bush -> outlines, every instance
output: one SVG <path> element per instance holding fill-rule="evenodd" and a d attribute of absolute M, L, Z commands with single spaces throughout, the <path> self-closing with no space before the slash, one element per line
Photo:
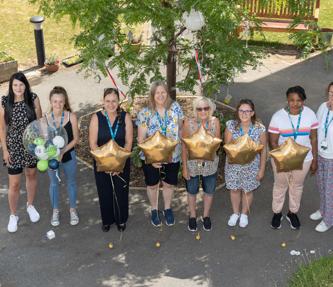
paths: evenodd
<path fill-rule="evenodd" d="M 15 59 L 7 54 L 3 51 L 0 51 L 0 62 L 5 62 L 14 61 Z"/>

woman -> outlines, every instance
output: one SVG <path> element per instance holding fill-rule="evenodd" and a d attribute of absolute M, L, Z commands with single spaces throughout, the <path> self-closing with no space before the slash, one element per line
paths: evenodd
<path fill-rule="evenodd" d="M 159 131 L 166 136 L 174 140 L 179 141 L 183 118 L 183 113 L 179 104 L 170 98 L 166 84 L 162 82 L 156 82 L 152 84 L 150 91 L 149 106 L 142 109 L 138 114 L 136 123 L 138 127 L 138 142 L 140 143 L 146 138 Z M 167 163 L 162 163 L 146 164 L 144 161 L 144 155 L 140 154 L 143 161 L 143 170 L 147 187 L 147 192 L 151 207 L 151 223 L 155 226 L 160 226 L 161 222 L 158 211 L 158 197 L 160 182 L 162 180 L 163 188 L 164 210 L 164 217 L 168 226 L 174 225 L 175 221 L 171 207 L 171 203 L 173 196 L 174 189 L 178 181 L 178 174 L 180 163 L 181 146 L 178 144 L 173 152 L 171 162 Z"/>
<path fill-rule="evenodd" d="M 210 211 L 216 186 L 217 172 L 219 158 L 216 154 L 214 161 L 188 160 L 188 155 L 186 146 L 183 142 L 182 149 L 182 172 L 183 176 L 186 181 L 187 196 L 190 214 L 188 224 L 188 230 L 193 232 L 197 231 L 196 206 L 196 199 L 199 189 L 200 178 L 201 178 L 204 195 L 204 210 L 202 219 L 203 225 L 203 229 L 210 232 L 211 228 Z M 193 103 L 193 109 L 195 117 L 191 118 L 185 119 L 181 137 L 190 137 L 202 126 L 217 138 L 221 138 L 220 129 L 220 122 L 216 117 L 212 116 L 216 108 L 215 104 L 209 99 L 205 97 L 198 97 Z"/>
<path fill-rule="evenodd" d="M 315 230 L 319 232 L 325 232 L 333 226 L 333 123 L 332 125 L 333 117 L 333 81 L 328 86 L 327 91 L 328 97 L 328 101 L 321 104 L 317 112 L 317 115 L 319 123 L 318 135 L 319 153 L 318 160 L 317 183 L 320 195 L 320 209 L 309 216 L 313 220 L 322 220 L 316 227 Z"/>
<path fill-rule="evenodd" d="M 63 87 L 57 86 L 51 90 L 49 97 L 51 108 L 51 112 L 45 116 L 50 126 L 56 128 L 62 127 L 66 130 L 68 137 L 68 143 L 61 153 L 59 161 L 61 162 L 59 168 L 63 168 L 65 174 L 67 185 L 67 190 L 69 199 L 70 207 L 69 211 L 70 215 L 70 225 L 76 225 L 79 223 L 79 219 L 76 208 L 77 192 L 76 174 L 77 164 L 76 156 L 74 147 L 79 142 L 79 132 L 77 119 L 76 115 L 72 111 L 70 106 L 67 92 Z M 51 226 L 57 226 L 60 224 L 59 217 L 59 210 L 58 206 L 59 198 L 59 182 L 55 171 L 49 169 L 48 172 L 50 180 L 49 192 L 51 203 L 53 210 L 51 221 Z"/>
<path fill-rule="evenodd" d="M 248 216 L 253 199 L 253 191 L 257 189 L 260 185 L 260 182 L 264 176 L 266 161 L 266 132 L 265 128 L 260 122 L 256 120 L 256 116 L 254 103 L 248 99 L 242 99 L 237 106 L 236 113 L 236 119 L 227 122 L 224 137 L 225 145 L 236 139 L 246 134 L 255 142 L 264 146 L 263 150 L 255 158 L 251 163 L 242 165 L 238 164 L 230 164 L 226 158 L 225 171 L 226 188 L 230 190 L 230 195 L 233 212 L 228 221 L 228 225 L 232 227 L 236 225 L 239 219 L 239 226 L 243 228 L 247 227 L 248 223 Z"/>
<path fill-rule="evenodd" d="M 118 145 L 124 148 L 128 151 L 131 151 L 133 139 L 133 128 L 131 116 L 120 109 L 119 100 L 119 93 L 117 89 L 109 88 L 104 91 L 103 103 L 104 110 L 98 112 L 92 116 L 89 128 L 89 143 L 91 151 L 96 149 L 96 148 L 105 144 L 111 140 L 115 140 Z M 119 231 L 125 231 L 129 207 L 128 198 L 130 170 L 130 159 L 128 159 L 122 173 L 115 173 L 97 172 L 96 163 L 94 160 L 94 168 L 96 184 L 99 198 L 100 207 L 102 222 L 102 229 L 105 233 L 110 230 L 110 226 L 115 222 Z"/>
<path fill-rule="evenodd" d="M 2 145 L 4 164 L 8 167 L 9 185 L 8 197 L 10 212 L 9 222 L 7 228 L 9 232 L 16 232 L 18 227 L 17 205 L 19 200 L 21 175 L 24 169 L 25 173 L 27 196 L 27 209 L 31 222 L 39 222 L 40 216 L 33 204 L 37 189 L 37 171 L 36 166 L 37 162 L 35 158 L 27 153 L 23 145 L 23 134 L 25 129 L 29 123 L 41 117 L 42 113 L 39 99 L 36 94 L 31 92 L 29 83 L 25 76 L 21 71 L 12 75 L 9 82 L 9 88 L 8 95 L 2 97 L 0 111 L 0 137 Z"/>
<path fill-rule="evenodd" d="M 271 223 L 272 229 L 279 229 L 281 226 L 281 221 L 283 217 L 282 210 L 287 190 L 289 195 L 289 210 L 286 218 L 289 222 L 292 229 L 299 229 L 301 225 L 297 213 L 300 207 L 300 203 L 303 191 L 304 180 L 310 169 L 313 174 L 317 171 L 317 134 L 318 122 L 315 113 L 309 108 L 303 105 L 306 99 L 306 95 L 304 89 L 299 86 L 295 86 L 288 89 L 286 93 L 287 99 L 287 106 L 274 114 L 269 125 L 269 142 L 272 149 L 275 149 L 285 142 L 287 138 L 292 137 L 296 143 L 307 147 L 311 149 L 308 153 L 304 161 L 302 170 L 295 170 L 288 172 L 277 172 L 275 164 L 273 160 L 271 161 L 274 175 L 273 198 L 272 203 L 273 217 Z"/>

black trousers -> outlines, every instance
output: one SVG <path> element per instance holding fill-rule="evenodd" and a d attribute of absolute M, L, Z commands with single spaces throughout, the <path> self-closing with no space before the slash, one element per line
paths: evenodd
<path fill-rule="evenodd" d="M 128 218 L 129 202 L 129 188 L 130 166 L 130 158 L 126 162 L 123 172 L 117 176 L 112 176 L 113 184 L 112 186 L 111 175 L 104 172 L 97 172 L 96 165 L 94 162 L 94 168 L 95 178 L 99 199 L 101 215 L 102 223 L 104 225 L 110 225 L 114 223 L 118 224 L 126 223 Z"/>

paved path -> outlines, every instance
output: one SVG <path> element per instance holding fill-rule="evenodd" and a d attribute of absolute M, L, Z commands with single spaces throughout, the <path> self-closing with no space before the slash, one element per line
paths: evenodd
<path fill-rule="evenodd" d="M 255 192 L 255 199 L 250 216 L 250 225 L 245 229 L 227 227 L 226 222 L 231 210 L 228 193 L 223 190 L 217 192 L 212 210 L 213 230 L 209 232 L 200 232 L 201 240 L 196 240 L 194 235 L 187 231 L 186 193 L 177 194 L 174 202 L 177 224 L 173 227 L 153 228 L 149 223 L 147 199 L 143 191 L 132 191 L 130 195 L 131 201 L 128 227 L 120 241 L 120 232 L 113 227 L 109 233 L 102 233 L 100 229 L 99 208 L 93 174 L 84 164 L 79 164 L 79 208 L 81 223 L 76 227 L 69 226 L 65 190 L 62 196 L 62 210 L 61 225 L 54 229 L 57 238 L 50 241 L 45 238 L 45 233 L 52 228 L 49 223 L 50 213 L 48 194 L 48 179 L 46 175 L 39 175 L 39 191 L 36 203 L 42 217 L 40 223 L 30 224 L 24 210 L 25 194 L 21 195 L 19 212 L 20 220 L 19 229 L 16 234 L 8 234 L 6 228 L 8 217 L 8 206 L 6 197 L 7 179 L 5 168 L 0 168 L 0 287 L 61 286 L 173 286 L 207 286 L 246 287 L 263 286 L 267 287 L 286 286 L 287 279 L 299 263 L 328 254 L 333 250 L 331 231 L 321 235 L 314 231 L 315 224 L 308 219 L 308 215 L 318 207 L 318 197 L 313 176 L 307 179 L 300 214 L 302 226 L 299 231 L 291 231 L 285 220 L 280 231 L 270 229 L 272 176 L 270 166 L 260 189 Z M 323 91 L 328 82 L 333 80 L 333 71 L 324 71 L 322 55 L 297 64 L 293 60 L 269 64 L 273 69 L 261 68 L 260 72 L 249 72 L 239 77 L 231 90 L 234 100 L 245 96 L 254 99 L 257 105 L 259 115 L 266 123 L 274 111 L 285 103 L 284 91 L 291 85 L 300 84 L 306 88 L 309 96 L 308 105 L 313 108 L 317 108 L 323 98 Z M 64 85 L 69 90 L 73 104 L 76 110 L 86 103 L 93 105 L 97 103 L 104 88 L 110 85 L 107 78 L 99 85 L 91 79 L 85 80 L 72 69 L 44 78 L 41 83 L 32 88 L 40 95 L 45 110 L 47 99 L 47 92 L 55 85 Z M 302 256 L 293 258 L 289 253 L 291 249 L 301 250 Z M 158 239 L 162 246 L 157 250 L 154 245 Z M 108 242 L 113 242 L 114 249 L 108 249 Z M 282 242 L 288 243 L 286 248 L 281 247 Z M 234 235 L 236 240 L 231 240 L 229 235 Z M 309 250 L 315 250 L 315 254 L 310 254 Z M 332 53 L 329 58 L 332 64 Z M 260 74 L 266 75 L 260 79 Z"/>

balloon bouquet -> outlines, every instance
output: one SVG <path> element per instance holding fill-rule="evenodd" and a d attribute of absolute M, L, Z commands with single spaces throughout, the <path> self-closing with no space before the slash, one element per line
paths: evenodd
<path fill-rule="evenodd" d="M 49 125 L 47 119 L 44 117 L 30 123 L 27 127 L 23 135 L 23 144 L 25 148 L 30 154 L 38 159 L 37 165 L 37 169 L 41 172 L 45 172 L 49 168 L 52 170 L 57 171 L 59 167 L 59 156 L 61 152 L 66 146 L 68 142 L 68 138 L 66 130 L 62 127 L 55 128 Z M 60 181 L 58 174 L 57 175 L 57 176 Z"/>

